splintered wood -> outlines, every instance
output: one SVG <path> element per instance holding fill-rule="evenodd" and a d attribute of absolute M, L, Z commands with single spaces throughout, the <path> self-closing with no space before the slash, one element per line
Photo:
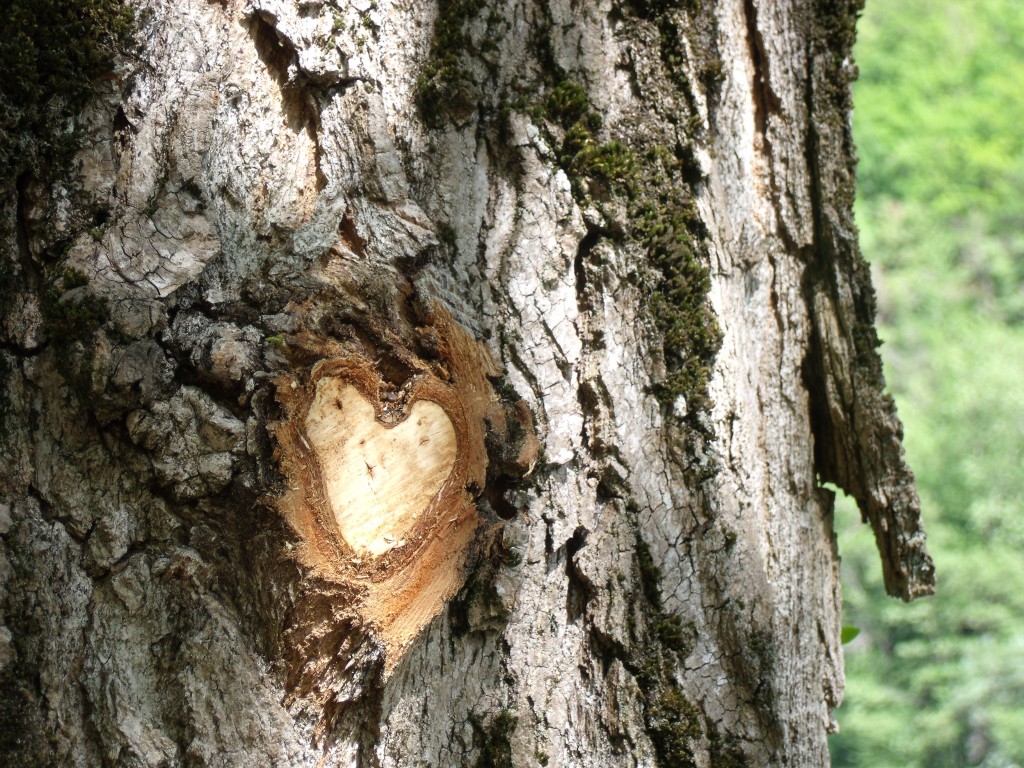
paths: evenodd
<path fill-rule="evenodd" d="M 277 380 L 276 396 L 287 417 L 270 427 L 277 441 L 277 457 L 290 489 L 276 503 L 302 541 L 297 553 L 301 563 L 320 579 L 347 587 L 355 597 L 333 607 L 338 621 L 354 619 L 381 641 L 386 650 L 386 669 L 390 671 L 420 630 L 438 614 L 463 585 L 474 540 L 482 552 L 495 526 L 485 526 L 477 513 L 476 499 L 487 490 L 488 476 L 523 476 L 537 459 L 537 443 L 532 418 L 524 402 L 502 401 L 490 382 L 502 374 L 485 347 L 456 324 L 446 312 L 434 310 L 413 334 L 430 339 L 426 356 L 398 346 L 368 352 L 342 348 L 313 334 L 290 337 L 290 347 L 316 363 Z M 493 458 L 488 452 L 488 441 L 499 449 Z"/>

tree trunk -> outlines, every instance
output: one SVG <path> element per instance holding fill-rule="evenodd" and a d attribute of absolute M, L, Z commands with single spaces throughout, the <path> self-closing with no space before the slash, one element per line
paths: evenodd
<path fill-rule="evenodd" d="M 23 161 L 4 183 L 0 462 L 2 761 L 5 765 L 670 766 L 822 766 L 843 686 L 838 565 L 828 481 L 852 494 L 875 529 L 889 591 L 907 599 L 931 591 L 932 575 L 894 408 L 882 391 L 870 280 L 852 226 L 853 154 L 848 116 L 855 1 L 579 2 L 230 0 L 147 1 L 137 17 L 139 43 L 78 118 L 76 164 L 61 175 Z"/>

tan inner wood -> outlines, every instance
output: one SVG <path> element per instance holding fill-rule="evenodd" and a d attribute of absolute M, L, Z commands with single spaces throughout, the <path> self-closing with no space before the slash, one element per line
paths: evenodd
<path fill-rule="evenodd" d="M 406 537 L 443 486 L 453 469 L 457 448 L 456 432 L 449 417 L 437 403 L 424 400 L 413 403 L 404 422 L 389 427 L 378 422 L 373 407 L 354 386 L 341 379 L 330 377 L 317 382 L 316 393 L 305 420 L 305 431 L 320 466 L 324 489 L 343 538 L 361 556 L 378 556 L 405 543 Z"/>

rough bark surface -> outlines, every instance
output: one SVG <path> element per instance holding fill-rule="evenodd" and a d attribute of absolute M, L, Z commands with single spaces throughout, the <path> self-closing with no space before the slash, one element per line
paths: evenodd
<path fill-rule="evenodd" d="M 832 710 L 843 696 L 839 582 L 829 481 L 854 494 L 875 530 L 890 592 L 908 598 L 931 591 L 932 574 L 893 405 L 883 393 L 870 284 L 852 225 L 853 154 L 848 118 L 855 5 L 814 0 L 693 2 L 443 1 L 145 0 L 138 58 L 128 58 L 77 123 L 84 141 L 72 172 L 53 181 L 30 167 L 4 183 L 0 324 L 0 589 L 0 761 L 7 765 L 666 766 L 824 766 Z M 379 499 L 362 510 L 349 485 L 357 475 Z"/>

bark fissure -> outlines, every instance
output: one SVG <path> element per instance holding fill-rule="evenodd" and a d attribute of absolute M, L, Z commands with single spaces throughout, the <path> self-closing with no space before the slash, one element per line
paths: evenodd
<path fill-rule="evenodd" d="M 763 142 L 767 155 L 771 154 L 771 144 L 768 135 L 769 117 L 781 108 L 781 101 L 772 88 L 763 36 L 758 24 L 758 15 L 756 0 L 744 0 L 744 12 L 746 23 L 748 44 L 753 68 L 752 91 L 754 106 L 755 129 Z"/>

